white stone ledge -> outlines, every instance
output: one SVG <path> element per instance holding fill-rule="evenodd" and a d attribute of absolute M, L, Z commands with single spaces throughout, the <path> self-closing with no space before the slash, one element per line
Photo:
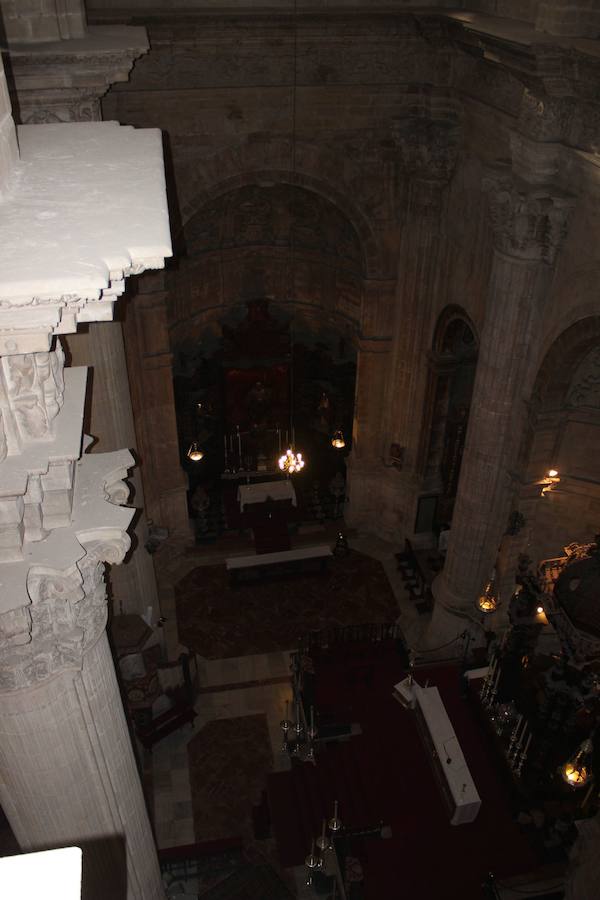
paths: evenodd
<path fill-rule="evenodd" d="M 21 159 L 16 190 L 0 207 L 0 355 L 48 349 L 52 334 L 75 331 L 77 322 L 111 318 L 114 299 L 123 291 L 126 276 L 164 266 L 164 259 L 172 255 L 164 174 L 161 133 L 156 129 L 136 129 L 113 122 L 21 126 L 18 130 Z"/>

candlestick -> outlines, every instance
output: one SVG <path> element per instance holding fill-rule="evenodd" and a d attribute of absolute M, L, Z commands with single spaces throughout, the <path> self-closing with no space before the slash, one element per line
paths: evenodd
<path fill-rule="evenodd" d="M 322 851 L 328 850 L 330 845 L 326 833 L 327 820 L 323 818 L 322 823 L 322 832 L 316 843 L 318 848 Z"/>

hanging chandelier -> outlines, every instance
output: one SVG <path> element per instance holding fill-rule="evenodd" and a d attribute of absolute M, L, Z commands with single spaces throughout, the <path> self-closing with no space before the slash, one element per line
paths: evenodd
<path fill-rule="evenodd" d="M 306 466 L 301 452 L 296 453 L 291 447 L 278 459 L 278 467 L 284 472 L 289 475 L 299 472 Z"/>
<path fill-rule="evenodd" d="M 344 436 L 342 430 L 336 430 L 333 435 L 331 441 L 331 445 L 336 449 L 342 449 L 346 446 Z"/>
<path fill-rule="evenodd" d="M 575 788 L 583 787 L 588 781 L 592 774 L 591 767 L 593 746 L 591 739 L 583 740 L 575 755 L 562 766 L 560 771 L 563 779 L 570 787 Z"/>
<path fill-rule="evenodd" d="M 193 441 L 188 450 L 186 455 L 189 460 L 196 462 L 201 461 L 204 457 L 204 453 L 201 449 L 197 441 Z"/>

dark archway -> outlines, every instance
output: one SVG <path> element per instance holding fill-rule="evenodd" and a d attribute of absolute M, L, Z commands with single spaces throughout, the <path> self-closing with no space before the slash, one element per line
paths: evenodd
<path fill-rule="evenodd" d="M 457 306 L 450 306 L 443 311 L 436 326 L 429 364 L 429 372 L 421 438 L 420 471 L 423 493 L 437 498 L 434 525 L 451 521 L 459 478 L 477 364 L 478 344 L 474 326 L 465 311 Z"/>

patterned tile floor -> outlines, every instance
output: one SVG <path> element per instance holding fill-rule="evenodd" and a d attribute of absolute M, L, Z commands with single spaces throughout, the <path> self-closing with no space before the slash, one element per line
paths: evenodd
<path fill-rule="evenodd" d="M 160 849 L 195 842 L 187 748 L 188 741 L 213 720 L 236 718 L 261 713 L 266 716 L 275 770 L 289 768 L 289 759 L 280 752 L 281 736 L 279 725 L 285 711 L 285 702 L 291 698 L 289 650 L 223 659 L 201 660 L 199 670 L 201 691 L 196 702 L 197 717 L 192 728 L 186 726 L 157 744 L 146 764 L 150 766 L 154 798 L 154 816 L 156 839 Z M 419 646 L 428 618 L 417 613 L 410 601 L 397 571 L 393 554 L 398 548 L 373 536 L 359 536 L 352 539 L 352 547 L 380 561 L 385 569 L 397 603 L 400 621 L 410 646 Z M 303 873 L 299 872 L 296 879 L 299 897 L 303 895 Z M 214 547 L 211 551 L 211 563 L 216 558 Z"/>

